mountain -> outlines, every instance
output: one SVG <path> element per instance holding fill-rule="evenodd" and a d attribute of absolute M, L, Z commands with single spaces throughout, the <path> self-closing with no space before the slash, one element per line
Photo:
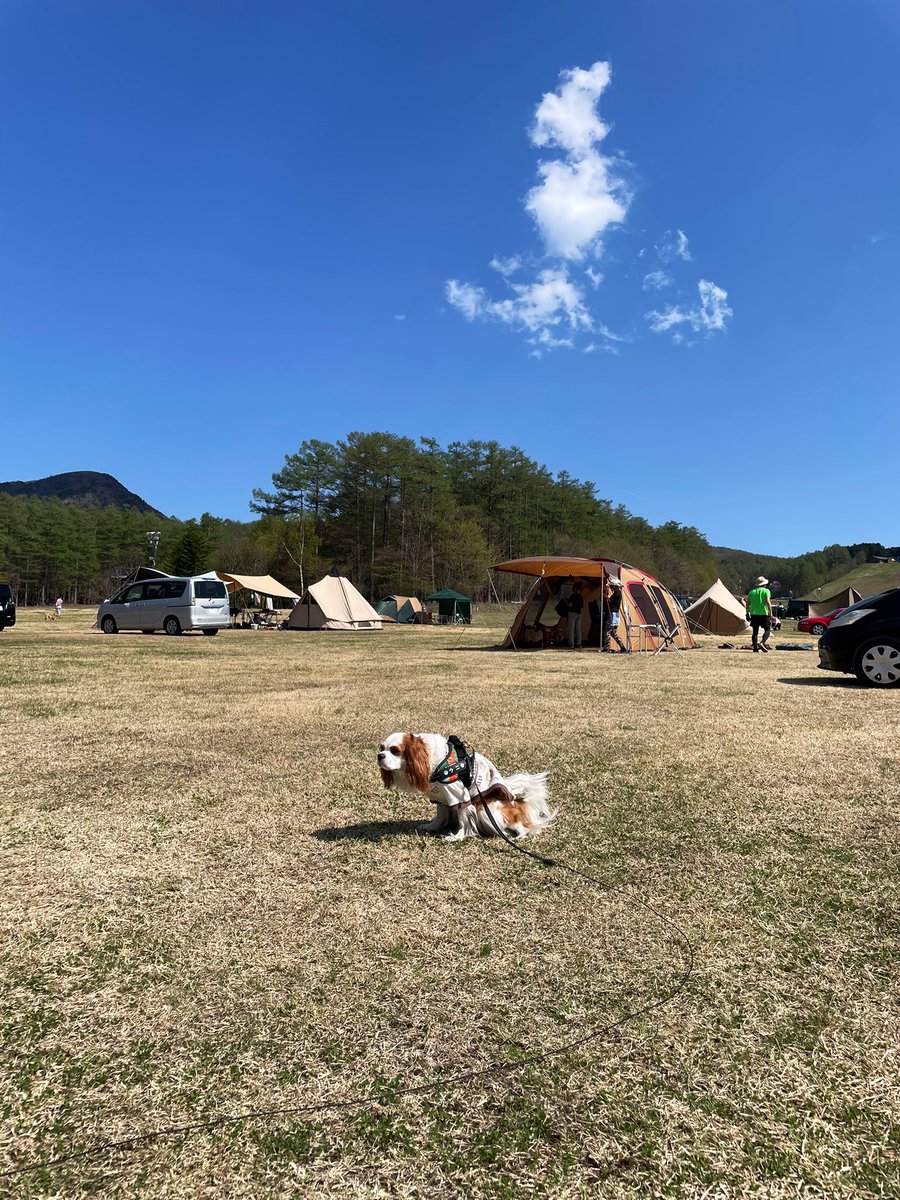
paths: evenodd
<path fill-rule="evenodd" d="M 130 491 L 111 475 L 92 471 L 77 471 L 53 475 L 30 481 L 10 481 L 0 483 L 0 492 L 18 496 L 34 496 L 44 499 L 54 498 L 77 507 L 129 507 L 141 512 L 164 518 L 164 514 Z"/>

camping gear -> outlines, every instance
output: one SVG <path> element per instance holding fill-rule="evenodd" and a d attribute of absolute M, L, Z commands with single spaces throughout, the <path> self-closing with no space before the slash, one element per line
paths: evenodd
<path fill-rule="evenodd" d="M 590 631 L 590 600 L 601 601 L 606 582 L 613 577 L 622 582 L 621 624 L 617 628 L 627 650 L 655 653 L 660 649 L 689 649 L 695 647 L 685 615 L 672 593 L 662 583 L 638 568 L 614 560 L 553 556 L 515 559 L 495 565 L 494 570 L 534 576 L 535 580 L 516 616 L 502 644 L 503 648 L 517 648 L 525 630 L 545 626 L 547 612 L 555 614 L 557 604 L 569 595 L 573 582 L 581 581 L 586 602 L 582 614 L 583 632 L 586 639 Z"/>
<path fill-rule="evenodd" d="M 225 582 L 229 594 L 242 590 L 255 593 L 258 598 L 262 597 L 281 598 L 291 601 L 299 600 L 298 594 L 269 575 L 258 576 L 240 575 L 218 571 L 208 573 L 209 577 L 217 578 Z M 261 602 L 257 599 L 257 606 L 261 608 Z"/>
<path fill-rule="evenodd" d="M 424 614 L 424 607 L 421 601 L 416 597 L 397 595 L 389 595 L 378 602 L 375 607 L 378 614 L 384 618 L 395 623 L 402 624 L 417 623 L 421 622 L 420 614 Z"/>
<path fill-rule="evenodd" d="M 684 611 L 690 628 L 693 632 L 732 635 L 744 633 L 750 628 L 745 616 L 746 610 L 744 604 L 730 592 L 721 579 L 717 579 L 706 592 Z"/>
<path fill-rule="evenodd" d="M 448 587 L 425 597 L 426 602 L 434 602 L 438 604 L 438 623 L 443 624 L 461 623 L 470 624 L 472 615 L 472 600 Z"/>
<path fill-rule="evenodd" d="M 333 572 L 307 589 L 290 615 L 285 628 L 292 630 L 338 630 L 342 631 L 379 630 L 383 627 L 381 617 L 359 592 L 350 581 Z"/>

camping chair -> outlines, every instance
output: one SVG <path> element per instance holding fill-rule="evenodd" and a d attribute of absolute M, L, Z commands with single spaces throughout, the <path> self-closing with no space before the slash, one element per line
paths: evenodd
<path fill-rule="evenodd" d="M 677 644 L 675 640 L 680 632 L 677 626 L 671 629 L 660 624 L 656 626 L 658 640 L 659 644 L 654 654 L 656 656 L 669 646 L 679 654 L 683 653 L 682 649 Z"/>

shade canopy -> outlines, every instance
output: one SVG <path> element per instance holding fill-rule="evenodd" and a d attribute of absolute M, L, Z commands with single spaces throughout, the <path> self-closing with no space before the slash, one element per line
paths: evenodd
<path fill-rule="evenodd" d="M 539 577 L 548 576 L 558 577 L 568 575 L 586 578 L 601 578 L 605 572 L 609 574 L 609 569 L 612 564 L 607 560 L 605 569 L 603 561 L 575 557 L 555 556 L 521 558 L 510 560 L 494 565 L 493 570 Z"/>
<path fill-rule="evenodd" d="M 851 586 L 827 598 L 814 601 L 809 603 L 808 613 L 810 617 L 828 615 L 836 609 L 849 607 L 862 599 L 861 594 Z"/>
<path fill-rule="evenodd" d="M 215 575 L 225 583 L 229 594 L 241 589 L 257 593 L 263 596 L 293 600 L 299 600 L 299 595 L 269 575 L 255 576 L 234 574 L 216 571 Z"/>

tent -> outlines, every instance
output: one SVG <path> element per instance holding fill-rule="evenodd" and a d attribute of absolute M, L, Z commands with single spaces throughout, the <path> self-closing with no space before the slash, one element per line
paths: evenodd
<path fill-rule="evenodd" d="M 807 614 L 811 617 L 824 616 L 839 608 L 846 608 L 863 598 L 851 585 L 826 600 L 810 601 Z"/>
<path fill-rule="evenodd" d="M 702 633 L 710 633 L 720 635 L 732 635 L 744 633 L 749 627 L 746 617 L 746 606 L 731 593 L 721 579 L 717 579 L 707 591 L 684 611 L 691 631 Z"/>
<path fill-rule="evenodd" d="M 397 623 L 415 623 L 421 619 L 419 615 L 425 611 L 421 601 L 416 597 L 410 597 L 398 595 L 391 595 L 382 599 L 376 606 L 376 611 L 384 618 L 391 619 Z"/>
<path fill-rule="evenodd" d="M 664 633 L 671 633 L 676 648 L 687 649 L 695 647 L 685 615 L 672 593 L 656 579 L 639 569 L 615 560 L 549 556 L 517 559 L 495 565 L 494 570 L 533 576 L 535 581 L 515 617 L 503 643 L 504 649 L 544 645 L 562 620 L 555 611 L 559 600 L 570 595 L 574 581 L 582 581 L 585 602 L 582 619 L 584 641 L 588 642 L 591 629 L 590 601 L 600 599 L 607 578 L 614 577 L 621 579 L 623 590 L 619 636 L 632 651 L 656 651 L 662 647 L 670 649 Z"/>
<path fill-rule="evenodd" d="M 215 571 L 215 576 L 226 583 L 226 588 L 230 594 L 242 589 L 265 596 L 293 601 L 297 601 L 299 597 L 296 593 L 269 575 L 259 576 L 247 576 Z"/>
<path fill-rule="evenodd" d="M 453 623 L 458 622 L 471 623 L 472 607 L 471 599 L 449 588 L 445 588 L 425 597 L 427 602 L 434 602 L 438 604 L 438 619 L 440 623 Z"/>
<path fill-rule="evenodd" d="M 382 628 L 382 619 L 350 581 L 336 574 L 330 574 L 307 589 L 293 610 L 287 624 L 287 629 L 320 630 L 373 630 Z"/>

